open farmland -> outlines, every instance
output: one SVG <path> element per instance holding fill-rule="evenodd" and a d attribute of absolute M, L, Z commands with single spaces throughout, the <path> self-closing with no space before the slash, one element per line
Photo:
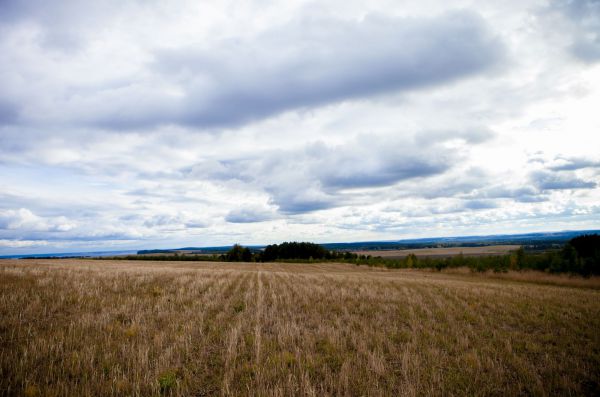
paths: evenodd
<path fill-rule="evenodd" d="M 411 254 L 421 257 L 449 257 L 461 254 L 465 256 L 478 256 L 501 255 L 507 254 L 520 248 L 520 245 L 489 245 L 491 246 L 468 247 L 449 247 L 429 248 L 407 249 L 375 250 L 369 250 L 351 251 L 359 255 L 370 255 L 374 257 L 379 256 L 385 258 L 404 258 Z"/>
<path fill-rule="evenodd" d="M 253 264 L 235 263 L 70 260 L 0 260 L 0 390 L 2 395 L 96 396 L 117 395 L 262 395 L 407 395 L 596 395 L 600 394 L 600 284 L 598 279 L 572 279 L 562 276 L 526 274 L 481 275 L 372 268 L 343 264 Z"/>

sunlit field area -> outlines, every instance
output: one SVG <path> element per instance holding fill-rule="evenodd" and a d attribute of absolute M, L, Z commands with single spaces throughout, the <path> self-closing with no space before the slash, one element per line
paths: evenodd
<path fill-rule="evenodd" d="M 391 395 L 598 395 L 600 391 L 600 283 L 598 279 L 551 275 L 542 273 L 474 273 L 467 271 L 394 270 L 346 264 L 288 264 L 74 260 L 0 260 L 0 394 L 7 396 L 154 396 L 254 395 L 258 396 Z"/>

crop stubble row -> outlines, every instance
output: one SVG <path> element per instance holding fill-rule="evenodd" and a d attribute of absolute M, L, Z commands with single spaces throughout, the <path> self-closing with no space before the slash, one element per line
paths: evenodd
<path fill-rule="evenodd" d="M 598 390 L 600 358 L 600 293 L 596 290 L 425 272 L 390 271 L 335 264 L 290 264 L 140 263 L 88 261 L 39 261 L 0 263 L 0 385 L 3 395 L 136 395 L 404 395 L 458 394 L 481 395 L 532 394 L 592 394 Z"/>

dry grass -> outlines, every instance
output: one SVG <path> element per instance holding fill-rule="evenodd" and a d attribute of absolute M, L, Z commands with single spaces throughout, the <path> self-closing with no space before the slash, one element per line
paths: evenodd
<path fill-rule="evenodd" d="M 375 257 L 379 256 L 385 258 L 403 258 L 411 254 L 421 257 L 448 257 L 462 254 L 465 256 L 478 256 L 501 255 L 507 254 L 520 248 L 520 245 L 490 245 L 492 246 L 470 247 L 452 247 L 430 248 L 408 249 L 384 250 L 376 250 L 354 251 L 353 252 L 360 255 L 369 255 Z"/>
<path fill-rule="evenodd" d="M 163 395 L 257 395 L 264 396 L 305 395 L 598 395 L 600 388 L 600 291 L 585 286 L 595 280 L 583 281 L 576 287 L 554 280 L 555 285 L 540 285 L 534 279 L 506 280 L 490 276 L 377 269 L 337 264 L 222 264 L 218 263 L 39 260 L 31 261 L 0 261 L 0 390 L 2 395 L 52 396 Z"/>
<path fill-rule="evenodd" d="M 479 281 L 487 278 L 510 281 L 559 286 L 588 288 L 595 289 L 600 289 L 600 276 L 584 277 L 579 275 L 569 274 L 556 274 L 530 270 L 499 272 L 495 272 L 491 270 L 484 272 L 476 272 L 466 267 L 460 267 L 458 268 L 445 268 L 440 272 L 444 274 L 450 274 L 469 275 L 473 278 Z M 423 269 L 422 271 L 436 272 L 435 270 L 429 269 Z"/>

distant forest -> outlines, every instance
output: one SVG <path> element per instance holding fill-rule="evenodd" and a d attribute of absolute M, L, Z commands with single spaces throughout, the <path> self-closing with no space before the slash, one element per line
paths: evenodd
<path fill-rule="evenodd" d="M 467 267 L 475 271 L 487 271 L 504 272 L 510 270 L 536 270 L 557 273 L 571 273 L 587 276 L 600 274 L 600 234 L 588 234 L 572 238 L 560 247 L 545 251 L 534 250 L 529 252 L 522 248 L 505 255 L 489 256 L 465 256 L 461 254 L 444 258 L 421 257 L 411 254 L 404 258 L 396 259 L 367 255 L 358 255 L 352 252 L 337 250 L 329 250 L 320 245 L 308 242 L 287 242 L 267 246 L 263 249 L 250 248 L 236 244 L 225 253 L 218 255 L 172 255 L 134 255 L 125 257 L 125 259 L 145 260 L 171 260 L 250 262 L 328 262 L 344 262 L 359 265 L 378 266 L 390 268 L 428 268 L 440 270 L 447 268 Z M 114 259 L 124 259 L 122 256 Z"/>

